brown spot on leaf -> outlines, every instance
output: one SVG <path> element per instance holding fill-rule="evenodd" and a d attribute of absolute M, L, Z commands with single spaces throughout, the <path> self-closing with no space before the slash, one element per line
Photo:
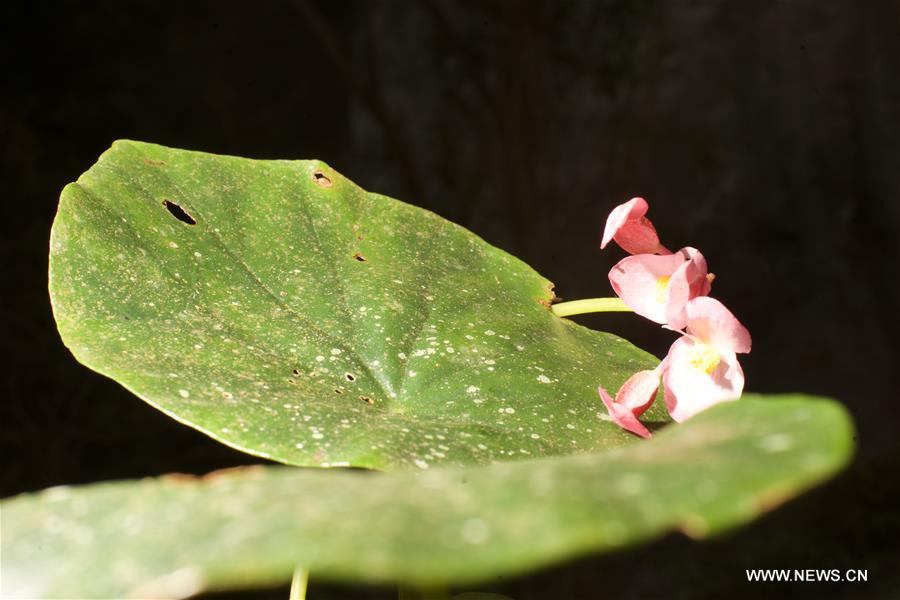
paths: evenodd
<path fill-rule="evenodd" d="M 368 259 L 363 255 L 358 252 L 353 255 L 354 259 L 360 262 L 366 262 Z"/>
<path fill-rule="evenodd" d="M 548 281 L 546 285 L 546 289 L 549 299 L 543 298 L 539 299 L 539 303 L 545 307 L 549 309 L 551 305 L 559 301 L 561 299 L 554 293 L 555 284 Z"/>
<path fill-rule="evenodd" d="M 157 167 L 161 167 L 165 165 L 164 161 L 160 161 L 144 158 L 143 161 L 146 164 L 150 166 Z"/>
<path fill-rule="evenodd" d="M 370 397 L 366 396 L 360 396 L 359 400 L 361 400 L 367 404 L 372 405 L 374 404 L 374 400 Z"/>
<path fill-rule="evenodd" d="M 322 171 L 318 170 L 313 173 L 313 179 L 318 186 L 325 187 L 330 187 L 333 185 L 331 179 L 325 175 Z"/>

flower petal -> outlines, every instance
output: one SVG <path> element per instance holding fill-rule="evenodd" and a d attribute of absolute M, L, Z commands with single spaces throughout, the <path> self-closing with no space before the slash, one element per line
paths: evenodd
<path fill-rule="evenodd" d="M 749 353 L 751 349 L 751 337 L 748 331 L 726 307 L 719 301 L 709 297 L 701 296 L 691 300 L 685 305 L 686 327 L 689 334 L 703 342 L 725 352 Z"/>
<path fill-rule="evenodd" d="M 648 209 L 648 203 L 642 198 L 636 197 L 618 206 L 611 211 L 606 223 L 600 249 L 605 248 L 611 240 L 615 240 L 617 244 L 630 254 L 671 254 L 668 250 L 660 244 L 657 233 L 653 225 L 645 216 Z"/>
<path fill-rule="evenodd" d="M 632 375 L 621 387 L 615 397 L 615 403 L 630 410 L 635 417 L 639 417 L 652 405 L 657 393 L 661 377 L 656 369 L 640 371 Z"/>
<path fill-rule="evenodd" d="M 628 257 L 620 261 L 609 271 L 609 280 L 616 294 L 636 313 L 657 323 L 666 324 L 666 307 L 668 299 L 668 286 L 671 276 L 685 260 L 681 253 L 665 255 L 640 254 Z"/>
<path fill-rule="evenodd" d="M 718 403 L 738 399 L 741 395 L 744 383 L 743 372 L 733 352 L 720 352 L 714 347 L 687 336 L 674 341 L 664 362 L 662 377 L 665 393 L 665 403 L 670 414 L 675 421 L 681 422 Z"/>
<path fill-rule="evenodd" d="M 629 409 L 613 401 L 606 390 L 601 387 L 598 392 L 614 423 L 626 430 L 644 438 L 650 438 L 651 434 L 648 430 Z"/>
<path fill-rule="evenodd" d="M 712 287 L 707 275 L 707 264 L 705 258 L 699 250 L 691 247 L 685 247 L 677 253 L 686 259 L 672 274 L 669 282 L 668 293 L 665 308 L 665 322 L 671 329 L 678 330 L 684 329 L 686 325 L 685 304 L 695 297 L 707 295 Z"/>
<path fill-rule="evenodd" d="M 603 236 L 600 247 L 602 249 L 606 247 L 618 231 L 627 221 L 639 219 L 645 215 L 649 207 L 647 202 L 643 198 L 635 197 L 628 201 L 615 207 L 611 212 L 607 220 Z"/>

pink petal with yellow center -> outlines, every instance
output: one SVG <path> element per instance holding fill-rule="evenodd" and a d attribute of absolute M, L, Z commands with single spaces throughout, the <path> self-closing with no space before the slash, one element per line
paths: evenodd
<path fill-rule="evenodd" d="M 609 271 L 609 280 L 616 294 L 636 313 L 657 323 L 666 324 L 666 307 L 668 300 L 668 288 L 672 275 L 684 261 L 684 257 L 679 253 L 666 255 L 642 254 L 624 258 Z"/>
<path fill-rule="evenodd" d="M 624 250 L 630 254 L 670 254 L 668 250 L 660 244 L 657 232 L 651 222 L 645 216 L 648 209 L 648 203 L 642 198 L 636 197 L 618 206 L 611 211 L 606 223 L 600 249 L 605 248 L 613 239 Z"/>
<path fill-rule="evenodd" d="M 749 353 L 751 349 L 751 337 L 748 331 L 722 303 L 712 298 L 703 296 L 692 299 L 685 306 L 685 312 L 687 332 L 695 338 L 724 352 Z"/>
<path fill-rule="evenodd" d="M 686 303 L 694 298 L 707 295 L 712 287 L 707 275 L 707 264 L 705 258 L 699 250 L 686 246 L 677 253 L 686 259 L 671 275 L 668 287 L 668 294 L 665 307 L 665 322 L 671 329 L 680 330 L 685 328 L 687 319 L 685 308 Z"/>
<path fill-rule="evenodd" d="M 709 293 L 710 283 L 707 277 L 705 257 L 697 250 L 686 246 L 677 253 L 662 256 L 645 254 L 628 257 L 616 264 L 609 273 L 609 280 L 616 294 L 637 314 L 675 330 L 683 329 L 686 324 L 685 304 L 697 295 Z"/>
<path fill-rule="evenodd" d="M 681 422 L 706 409 L 721 402 L 735 400 L 741 396 L 744 384 L 744 375 L 734 353 L 729 351 L 724 351 L 688 336 L 684 336 L 673 343 L 663 364 L 662 380 L 664 385 L 666 406 L 672 418 L 677 422 Z"/>

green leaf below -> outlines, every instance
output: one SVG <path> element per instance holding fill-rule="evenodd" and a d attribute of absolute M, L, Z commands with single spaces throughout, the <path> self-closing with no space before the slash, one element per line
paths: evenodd
<path fill-rule="evenodd" d="M 223 472 L 203 478 L 182 476 L 56 488 L 3 501 L 2 573 L 4 592 L 11 597 L 48 598 L 183 597 L 208 589 L 228 589 L 288 583 L 296 563 L 309 567 L 312 578 L 398 584 L 424 588 L 448 584 L 474 584 L 501 575 L 512 575 L 583 554 L 612 551 L 677 530 L 700 539 L 748 521 L 835 473 L 851 458 L 853 429 L 845 410 L 836 402 L 802 396 L 752 397 L 714 407 L 682 425 L 667 429 L 648 442 L 602 452 L 496 464 L 485 467 L 449 468 L 387 474 L 367 472 L 260 467 Z"/>

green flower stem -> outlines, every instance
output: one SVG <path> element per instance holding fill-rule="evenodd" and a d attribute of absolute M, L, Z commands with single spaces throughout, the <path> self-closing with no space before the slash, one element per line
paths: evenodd
<path fill-rule="evenodd" d="M 581 314 L 599 312 L 631 312 L 631 309 L 618 297 L 611 298 L 598 298 L 578 300 L 558 303 L 551 306 L 552 312 L 560 317 L 564 317 Z"/>
<path fill-rule="evenodd" d="M 309 573 L 307 569 L 297 566 L 295 569 L 292 580 L 289 600 L 305 600 Z"/>

